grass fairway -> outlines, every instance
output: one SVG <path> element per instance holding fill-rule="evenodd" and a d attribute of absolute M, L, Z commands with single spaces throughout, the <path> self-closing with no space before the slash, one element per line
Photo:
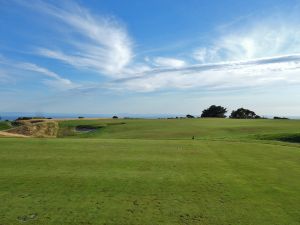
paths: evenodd
<path fill-rule="evenodd" d="M 196 139 L 244 139 L 255 138 L 255 136 L 262 134 L 290 134 L 288 133 L 295 134 L 300 133 L 300 120 L 269 120 L 265 119 L 255 120 L 214 119 L 158 119 L 154 120 L 136 119 L 129 119 L 107 120 L 102 119 L 98 120 L 78 120 L 62 121 L 60 122 L 61 132 L 61 137 L 82 138 L 123 139 L 188 139 L 190 140 L 194 135 Z M 88 133 L 81 133 L 72 132 L 72 129 L 79 125 L 90 125 L 95 126 L 96 130 Z"/>
<path fill-rule="evenodd" d="M 98 127 L 94 132 L 80 134 L 74 133 L 66 138 L 40 139 L 0 138 L 0 225 L 24 224 L 63 225 L 90 225 L 153 225 L 157 224 L 180 225 L 253 225 L 260 224 L 296 225 L 300 224 L 300 145 L 268 140 L 253 140 L 254 135 L 272 135 L 276 133 L 294 134 L 300 131 L 299 121 L 245 120 L 99 120 L 95 121 L 65 121 L 60 123 L 61 129 L 70 130 L 77 125 L 93 124 Z M 125 122 L 125 124 L 110 125 L 109 123 Z M 191 140 L 191 135 L 195 135 L 199 140 Z"/>

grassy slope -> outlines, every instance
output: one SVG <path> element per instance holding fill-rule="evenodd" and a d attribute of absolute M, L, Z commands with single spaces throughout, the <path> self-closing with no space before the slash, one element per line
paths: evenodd
<path fill-rule="evenodd" d="M 269 224 L 292 225 L 300 224 L 300 151 L 300 147 L 287 147 L 254 143 L 234 143 L 218 141 L 146 140 L 46 139 L 1 139 L 0 152 L 0 218 L 1 224 L 20 224 L 22 220 L 30 224 L 94 224 L 144 224 L 207 224 L 243 224 Z"/>
<path fill-rule="evenodd" d="M 11 126 L 9 122 L 4 121 L 0 121 L 0 130 L 5 130 L 11 128 Z"/>
<path fill-rule="evenodd" d="M 259 134 L 298 133 L 300 132 L 300 120 L 244 120 L 222 119 L 199 119 L 163 120 L 144 120 L 139 120 L 78 120 L 60 122 L 60 126 L 64 128 L 69 127 L 75 127 L 76 125 L 89 124 L 103 126 L 103 127 L 94 132 L 76 135 L 76 137 L 103 138 L 124 138 L 147 139 L 191 139 L 194 135 L 196 139 L 227 138 L 244 138 L 253 137 Z M 110 125 L 106 126 L 106 124 L 121 123 L 125 123 L 126 124 L 118 125 Z"/>

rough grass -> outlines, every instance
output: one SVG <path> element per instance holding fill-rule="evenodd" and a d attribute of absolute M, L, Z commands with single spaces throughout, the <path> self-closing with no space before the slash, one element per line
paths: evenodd
<path fill-rule="evenodd" d="M 4 130 L 8 129 L 12 127 L 10 123 L 11 122 L 4 121 L 0 121 L 0 131 L 3 130 Z"/>
<path fill-rule="evenodd" d="M 256 135 L 257 140 L 258 139 L 265 140 L 273 140 L 287 142 L 296 143 L 300 143 L 300 133 L 284 133 L 282 134 L 270 134 Z"/>

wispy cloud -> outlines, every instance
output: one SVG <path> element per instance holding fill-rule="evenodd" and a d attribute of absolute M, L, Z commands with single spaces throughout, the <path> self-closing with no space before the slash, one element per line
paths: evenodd
<path fill-rule="evenodd" d="M 29 63 L 20 63 L 16 66 L 20 69 L 29 71 L 46 76 L 53 79 L 50 80 L 48 79 L 44 81 L 47 84 L 52 86 L 56 88 L 63 89 L 68 89 L 75 88 L 77 85 L 72 82 L 68 79 L 63 78 L 58 74 L 47 69 L 39 66 L 35 64 Z"/>
<path fill-rule="evenodd" d="M 236 61 L 221 63 L 201 64 L 189 66 L 181 68 L 177 68 L 157 69 L 143 73 L 138 76 L 130 78 L 116 80 L 115 82 L 131 90 L 146 92 L 164 89 L 196 89 L 205 91 L 206 90 L 221 90 L 235 88 L 248 88 L 253 87 L 277 85 L 296 84 L 300 84 L 300 54 L 291 55 L 274 57 L 257 59 L 256 60 Z"/>
<path fill-rule="evenodd" d="M 68 34 L 68 44 L 72 47 L 68 49 L 62 49 L 58 46 L 54 49 L 50 49 L 46 47 L 41 47 L 37 49 L 36 53 L 40 55 L 58 60 L 78 68 L 91 69 L 104 75 L 109 76 L 121 76 L 123 70 L 131 61 L 133 57 L 132 48 L 132 42 L 124 26 L 112 18 L 96 16 L 80 5 L 70 2 L 66 5 L 60 7 L 50 4 L 44 2 L 36 1 L 34 5 L 32 3 L 30 7 L 36 11 L 60 21 L 59 26 L 66 31 L 70 31 Z"/>
<path fill-rule="evenodd" d="M 0 70 L 0 78 L 2 77 L 7 78 L 11 78 L 13 74 L 14 75 L 14 79 L 18 81 L 18 74 L 22 74 L 25 72 L 29 72 L 40 76 L 40 77 L 44 83 L 57 89 L 64 90 L 71 89 L 79 86 L 71 81 L 71 80 L 64 78 L 60 75 L 59 74 L 49 70 L 49 69 L 42 67 L 32 63 L 24 62 L 18 62 L 7 59 L 6 60 L 3 56 L 0 60 L 0 65 L 2 65 L 6 67 L 9 72 L 4 73 L 4 70 Z"/>
<path fill-rule="evenodd" d="M 186 62 L 183 60 L 178 59 L 176 58 L 160 57 L 156 57 L 151 60 L 147 58 L 146 57 L 146 61 L 150 62 L 151 63 L 155 66 L 160 67 L 180 68 L 186 66 Z"/>
<path fill-rule="evenodd" d="M 280 85 L 300 84 L 300 26 L 292 20 L 277 19 L 271 20 L 265 19 L 256 23 L 246 24 L 242 27 L 237 27 L 233 30 L 229 30 L 221 33 L 208 44 L 202 47 L 198 48 L 192 52 L 190 60 L 195 59 L 196 63 L 187 65 L 183 60 L 179 67 L 174 66 L 177 62 L 164 58 L 159 60 L 167 63 L 162 63 L 157 67 L 131 78 L 117 80 L 116 82 L 131 90 L 147 92 L 168 89 L 177 89 L 182 90 L 191 89 L 207 91 L 208 90 L 240 89 L 258 87 L 269 87 Z"/>
<path fill-rule="evenodd" d="M 109 90 L 113 90 L 141 92 L 152 92 L 160 90 L 185 90 L 189 89 L 202 90 L 239 89 L 257 87 L 269 87 L 273 85 L 299 84 L 300 80 L 300 26 L 295 19 L 260 19 L 255 22 L 236 25 L 236 21 L 227 26 L 219 33 L 211 37 L 210 42 L 206 42 L 202 45 L 196 47 L 183 57 L 178 58 L 169 53 L 167 57 L 160 56 L 141 58 L 135 57 L 139 54 L 133 52 L 133 43 L 124 25 L 111 17 L 97 16 L 78 4 L 69 1 L 65 4 L 52 4 L 34 0 L 35 4 L 28 6 L 37 12 L 59 22 L 55 24 L 68 35 L 67 44 L 63 33 L 57 32 L 58 36 L 65 40 L 53 44 L 55 47 L 51 48 L 40 45 L 35 50 L 35 54 L 60 61 L 81 70 L 90 70 L 108 78 L 105 82 L 86 85 L 75 86 L 70 80 L 63 78 L 57 74 L 33 64 L 22 64 L 23 68 L 52 78 L 52 82 L 59 82 L 67 87 L 72 87 L 76 90 L 93 90 L 97 88 L 103 88 Z"/>
<path fill-rule="evenodd" d="M 242 27 L 236 27 L 232 30 L 223 34 L 217 38 L 212 40 L 209 46 L 204 46 L 199 48 L 194 51 L 194 58 L 202 63 L 220 62 L 225 61 L 249 60 L 264 57 L 272 57 L 280 55 L 300 53 L 300 26 L 298 22 L 295 22 L 291 19 L 274 19 L 267 19 L 257 22 L 249 24 L 246 24 Z"/>
<path fill-rule="evenodd" d="M 3 83 L 5 84 L 6 83 L 10 81 L 11 81 L 11 77 L 9 76 L 8 72 L 2 69 L 0 69 L 0 84 Z"/>

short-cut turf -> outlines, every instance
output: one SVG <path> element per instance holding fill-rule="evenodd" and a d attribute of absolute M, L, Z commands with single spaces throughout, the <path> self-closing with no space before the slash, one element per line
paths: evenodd
<path fill-rule="evenodd" d="M 259 119 L 255 120 L 231 119 L 151 119 L 102 119 L 98 120 L 76 120 L 60 121 L 61 133 L 60 137 L 82 138 L 123 139 L 190 139 L 194 136 L 197 139 L 252 139 L 261 134 L 289 134 L 300 133 L 300 120 L 277 120 Z M 98 126 L 98 129 L 89 133 L 84 133 L 72 132 L 77 125 L 89 125 Z M 66 136 L 62 135 L 66 130 Z"/>
<path fill-rule="evenodd" d="M 252 135 L 278 132 L 277 128 L 281 122 L 282 133 L 293 133 L 299 129 L 299 121 L 280 122 L 275 121 L 213 120 L 183 120 L 174 122 L 170 120 L 129 120 L 123 125 L 107 125 L 106 122 L 118 122 L 119 121 L 102 121 L 105 127 L 99 129 L 97 135 L 90 133 L 92 138 L 76 138 L 86 134 L 77 134 L 72 138 L 42 139 L 0 138 L 0 224 L 7 225 L 24 224 L 63 225 L 101 225 L 150 225 L 154 224 L 187 225 L 203 224 L 208 225 L 250 225 L 257 224 L 300 225 L 300 145 L 268 140 L 255 140 Z M 194 140 L 190 137 L 195 132 L 202 133 L 205 139 Z M 99 121 L 81 122 L 81 124 L 99 123 Z M 76 122 L 68 121 L 69 125 L 76 126 Z"/>

